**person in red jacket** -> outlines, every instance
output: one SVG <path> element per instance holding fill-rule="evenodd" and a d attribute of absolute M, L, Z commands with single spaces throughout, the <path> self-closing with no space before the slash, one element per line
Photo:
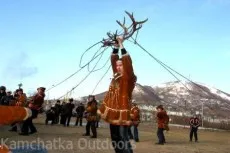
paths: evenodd
<path fill-rule="evenodd" d="M 167 114 L 162 105 L 160 105 L 156 107 L 157 111 L 156 117 L 157 117 L 158 130 L 157 131 L 158 141 L 159 139 L 158 143 L 155 144 L 163 145 L 165 142 L 165 138 L 164 133 L 165 127 L 166 123 L 165 125 L 167 118 Z"/>
<path fill-rule="evenodd" d="M 29 102 L 28 107 L 31 109 L 32 113 L 32 117 L 28 118 L 23 124 L 22 128 L 22 132 L 18 134 L 22 135 L 25 135 L 32 134 L 37 132 L 37 130 L 32 121 L 33 119 L 37 118 L 37 116 L 39 112 L 40 108 L 41 109 L 44 102 L 45 92 L 46 88 L 42 87 L 38 88 L 37 89 L 38 92 L 33 96 L 31 101 Z M 30 133 L 29 131 L 30 128 Z"/>
<path fill-rule="evenodd" d="M 130 137 L 133 138 L 134 138 L 135 142 L 139 142 L 138 127 L 138 126 L 140 122 L 140 110 L 137 105 L 136 102 L 135 104 L 133 100 L 131 111 L 131 114 L 132 124 L 130 128 Z"/>

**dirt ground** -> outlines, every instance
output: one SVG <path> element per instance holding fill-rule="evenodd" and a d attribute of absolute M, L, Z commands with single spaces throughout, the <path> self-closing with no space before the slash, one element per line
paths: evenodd
<path fill-rule="evenodd" d="M 97 129 L 98 133 L 98 139 L 94 139 L 87 137 L 83 137 L 82 135 L 85 131 L 85 126 L 81 127 L 76 127 L 72 125 L 70 127 L 64 127 L 60 125 L 44 125 L 44 118 L 40 116 L 40 118 L 35 120 L 38 131 L 38 133 L 28 136 L 19 136 L 16 132 L 8 132 L 9 126 L 1 127 L 0 134 L 1 139 L 1 143 L 5 143 L 11 147 L 15 145 L 30 144 L 34 144 L 36 143 L 48 149 L 48 153 L 79 153 L 83 152 L 90 153 L 114 153 L 113 149 L 111 146 L 109 129 L 108 128 L 108 124 L 104 123 L 101 123 L 101 127 Z M 156 126 L 152 123 L 142 123 L 139 128 L 139 132 L 140 142 L 136 143 L 132 141 L 131 142 L 133 146 L 134 153 L 230 153 L 230 132 L 222 131 L 208 131 L 200 130 L 198 131 L 199 137 L 199 143 L 189 142 L 189 129 L 180 128 L 174 127 L 170 127 L 170 131 L 166 132 L 165 131 L 165 135 L 167 143 L 164 145 L 155 145 L 155 142 L 157 142 L 156 130 Z M 75 122 L 75 118 L 72 119 L 72 124 Z"/>

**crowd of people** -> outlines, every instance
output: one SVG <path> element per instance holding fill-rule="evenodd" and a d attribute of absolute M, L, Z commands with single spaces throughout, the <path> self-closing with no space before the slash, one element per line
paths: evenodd
<path fill-rule="evenodd" d="M 94 95 L 89 95 L 86 106 L 81 101 L 76 108 L 72 98 L 70 98 L 67 103 L 57 100 L 55 105 L 53 105 L 50 109 L 46 111 L 46 115 L 45 124 L 48 124 L 50 120 L 52 124 L 61 124 L 66 127 L 70 126 L 70 121 L 73 116 L 74 110 L 76 113 L 74 117 L 76 117 L 75 126 L 83 126 L 83 119 L 86 119 L 85 134 L 84 132 L 83 136 L 89 136 L 92 138 L 97 138 L 97 130 L 101 116 L 97 114 L 99 109 L 98 103 Z M 45 88 L 41 87 L 37 89 L 37 93 L 31 97 L 27 97 L 21 88 L 16 90 L 12 95 L 11 91 L 6 90 L 6 87 L 2 86 L 0 88 L 0 105 L 4 106 L 29 107 L 32 111 L 32 115 L 33 116 L 22 122 L 16 122 L 11 125 L 11 129 L 8 131 L 19 131 L 19 135 L 27 135 L 32 134 L 37 132 L 36 128 L 33 124 L 32 120 L 36 118 L 43 105 L 45 94 Z M 158 126 L 157 133 L 158 141 L 156 144 L 162 145 L 166 143 L 164 132 L 169 130 L 168 123 L 169 125 L 169 117 L 163 106 L 160 105 L 156 107 L 156 114 L 157 128 Z M 132 123 L 127 127 L 127 136 L 129 140 L 132 139 L 136 142 L 139 142 L 139 138 L 138 127 L 140 123 L 140 110 L 136 102 L 133 100 L 131 104 L 130 115 Z M 195 142 L 198 142 L 197 130 L 200 125 L 199 118 L 196 116 L 190 118 L 189 122 L 190 128 L 189 140 L 192 142 L 193 134 L 195 138 Z M 91 130 L 92 136 L 90 133 Z"/>
<path fill-rule="evenodd" d="M 66 127 L 70 126 L 70 121 L 72 117 L 76 117 L 75 126 L 83 126 L 83 119 L 87 120 L 86 121 L 86 125 L 85 126 L 86 130 L 83 136 L 90 136 L 93 138 L 97 138 L 97 130 L 96 130 L 99 126 L 100 117 L 97 113 L 98 109 L 98 102 L 95 97 L 94 95 L 89 95 L 87 101 L 86 105 L 83 104 L 83 102 L 78 103 L 76 108 L 74 103 L 73 105 L 73 100 L 71 97 L 68 102 L 69 103 L 62 102 L 62 105 L 60 101 L 61 100 L 57 100 L 56 104 L 52 106 L 48 111 L 47 109 L 46 115 L 45 124 L 49 124 L 49 121 L 51 121 L 51 125 L 56 124 L 61 124 Z M 140 110 L 137 105 L 138 104 L 132 103 L 131 114 L 132 114 L 133 122 L 129 129 L 129 133 L 130 139 L 134 139 L 137 143 L 139 141 L 138 130 L 137 128 L 140 122 Z M 92 132 L 92 136 L 90 135 L 91 131 Z"/>
<path fill-rule="evenodd" d="M 22 107 L 26 107 L 30 109 L 31 111 L 31 117 L 27 118 L 25 121 L 17 122 L 12 123 L 11 128 L 9 131 L 19 131 L 19 135 L 27 135 L 32 134 L 37 132 L 37 130 L 33 123 L 33 119 L 37 118 L 37 117 L 39 113 L 42 108 L 44 102 L 45 92 L 46 88 L 42 87 L 37 88 L 37 93 L 31 97 L 27 97 L 22 88 L 17 89 L 12 95 L 12 92 L 8 90 L 7 89 L 5 86 L 1 86 L 0 89 L 0 105 L 7 106 Z"/>

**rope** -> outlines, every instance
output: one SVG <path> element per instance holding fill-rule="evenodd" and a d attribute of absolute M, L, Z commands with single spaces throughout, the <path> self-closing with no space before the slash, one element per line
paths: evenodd
<path fill-rule="evenodd" d="M 69 91 L 67 93 L 57 99 L 61 99 L 62 98 L 69 93 L 79 86 L 82 82 L 88 78 L 88 76 L 93 72 L 90 71 L 80 82 Z M 93 68 L 93 71 L 95 69 L 98 63 L 96 63 Z M 106 51 L 108 48 L 107 46 L 102 52 Z M 100 59 L 101 59 L 103 54 L 101 54 Z"/>
<path fill-rule="evenodd" d="M 104 68 L 106 65 L 110 60 L 110 58 L 108 58 L 104 65 L 100 68 L 94 70 L 90 70 L 89 65 L 90 67 L 90 62 L 88 65 L 88 72 L 93 72 L 98 71 Z M 96 62 L 98 63 L 100 60 L 100 59 Z M 94 59 L 94 57 L 96 54 L 96 52 L 93 57 Z"/>
<path fill-rule="evenodd" d="M 211 94 L 207 92 L 204 88 L 197 84 L 192 81 L 186 77 L 170 67 L 170 66 L 167 65 L 162 62 L 155 57 L 143 47 L 137 42 L 135 41 L 134 45 L 135 43 L 138 46 L 144 51 L 151 57 L 155 60 L 162 66 L 180 82 L 187 90 L 189 92 L 193 94 L 195 94 L 196 92 L 196 94 L 201 96 L 201 93 L 197 91 L 192 91 L 185 86 L 186 85 L 182 83 L 179 79 L 179 78 L 174 75 L 171 71 L 172 71 L 177 74 L 184 78 L 199 88 L 206 93 L 207 97 L 208 95 L 210 99 L 216 99 L 217 97 L 218 96 L 214 96 L 211 92 Z M 134 40 L 133 37 L 132 39 Z M 177 97 L 179 98 L 178 95 Z M 208 105 L 207 107 L 209 107 Z"/>
<path fill-rule="evenodd" d="M 46 90 L 46 92 L 49 91 L 54 88 L 60 85 L 72 77 L 78 73 L 84 68 L 88 65 L 99 56 L 102 54 L 103 54 L 104 51 L 101 51 L 103 52 L 99 52 L 101 53 L 97 55 L 84 65 L 79 67 L 81 68 L 66 78 L 55 85 L 54 85 Z M 86 52 L 87 52 L 92 48 L 97 45 L 101 43 L 101 42 L 102 41 L 98 42 L 91 46 L 85 51 L 81 57 L 81 61 L 83 56 Z"/>
<path fill-rule="evenodd" d="M 97 71 L 98 71 L 104 68 L 105 66 L 109 61 L 109 58 L 102 67 L 95 70 L 93 69 L 94 70 L 90 70 L 90 63 L 94 60 L 100 55 L 104 53 L 104 51 L 100 52 L 101 53 L 97 55 L 97 54 L 101 49 L 103 47 L 99 47 L 101 48 L 97 51 L 96 52 L 89 62 L 86 63 L 86 64 L 82 66 L 82 60 L 84 55 L 88 52 L 94 47 L 99 44 L 103 42 L 101 41 L 98 42 L 94 44 L 84 51 L 84 52 L 81 56 L 79 66 L 81 68 L 66 78 L 55 85 L 54 85 L 46 90 L 46 92 L 47 92 L 56 87 L 60 85 L 78 73 L 84 68 L 87 66 L 88 72 L 92 72 L 90 73 Z M 101 58 L 101 56 L 96 63 L 96 65 L 98 64 Z M 139 30 L 137 30 L 136 38 L 137 40 L 137 37 Z M 128 29 L 132 28 L 132 27 L 131 25 Z M 121 33 L 120 31 L 119 33 Z"/>
<path fill-rule="evenodd" d="M 97 87 L 102 80 L 108 72 L 111 66 L 111 64 L 101 78 L 97 83 L 92 92 L 91 94 L 92 96 L 95 91 Z"/>
<path fill-rule="evenodd" d="M 134 41 L 135 43 L 133 44 L 135 44 L 141 48 L 143 50 L 150 56 L 155 60 L 162 66 L 174 77 L 186 88 L 189 90 L 185 84 L 181 82 L 181 80 L 170 71 L 167 67 L 167 65 L 162 62 L 155 57 L 144 48 L 134 39 L 131 37 Z"/>

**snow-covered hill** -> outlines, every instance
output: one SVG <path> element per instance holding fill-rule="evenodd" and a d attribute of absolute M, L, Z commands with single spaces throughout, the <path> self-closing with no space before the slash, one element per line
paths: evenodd
<path fill-rule="evenodd" d="M 224 92 L 215 88 L 199 83 L 189 82 L 180 82 L 176 81 L 174 82 L 169 82 L 162 84 L 154 86 L 144 86 L 137 83 L 133 93 L 133 97 L 136 101 L 142 108 L 146 108 L 153 109 L 155 105 L 164 104 L 165 108 L 171 111 L 188 113 L 193 114 L 198 112 L 201 113 L 203 104 L 203 109 L 204 115 L 213 118 L 229 118 L 230 110 L 230 94 Z M 104 96 L 105 92 L 100 94 L 96 95 L 97 99 L 102 100 Z"/>

